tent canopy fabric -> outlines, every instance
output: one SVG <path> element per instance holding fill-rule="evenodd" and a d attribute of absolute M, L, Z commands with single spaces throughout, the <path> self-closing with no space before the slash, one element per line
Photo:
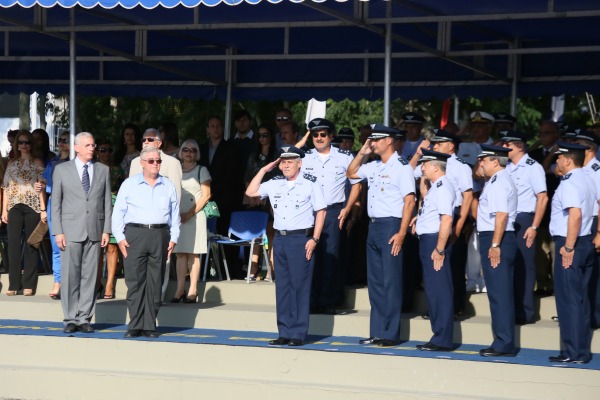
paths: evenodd
<path fill-rule="evenodd" d="M 240 100 L 318 98 L 383 98 L 386 28 L 391 25 L 391 96 L 406 98 L 446 98 L 451 96 L 508 97 L 516 84 L 520 96 L 592 93 L 600 91 L 600 2 L 585 0 L 482 0 L 474 2 L 468 0 L 320 1 L 278 0 L 78 0 L 0 0 L 0 92 L 40 92 L 67 93 L 69 88 L 69 37 L 74 32 L 76 44 L 78 93 L 99 95 L 164 96 L 199 98 L 225 98 L 230 77 L 234 97 Z"/>

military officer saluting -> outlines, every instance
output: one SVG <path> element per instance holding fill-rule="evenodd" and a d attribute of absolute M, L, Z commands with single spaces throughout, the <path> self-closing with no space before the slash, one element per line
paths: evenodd
<path fill-rule="evenodd" d="M 492 323 L 492 331 L 494 339 L 490 347 L 480 350 L 480 355 L 488 357 L 509 356 L 515 356 L 515 319 L 513 290 L 514 286 L 514 263 L 517 246 L 514 231 L 514 224 L 517 212 L 517 189 L 505 168 L 508 162 L 507 154 L 512 150 L 504 147 L 482 144 L 481 148 L 482 152 L 478 155 L 481 173 L 487 180 L 480 197 L 477 215 L 477 228 L 479 235 L 481 262 L 489 299 Z"/>
<path fill-rule="evenodd" d="M 251 181 L 246 191 L 246 196 L 264 198 L 268 197 L 273 208 L 275 236 L 273 245 L 275 266 L 277 264 L 276 295 L 277 321 L 279 338 L 268 342 L 272 345 L 302 346 L 307 334 L 309 322 L 310 291 L 314 265 L 314 251 L 318 244 L 326 214 L 326 205 L 320 185 L 316 183 L 317 178 L 311 175 L 300 173 L 304 153 L 291 145 L 280 150 L 279 158 L 263 167 Z M 284 176 L 279 176 L 261 184 L 263 176 L 278 165 Z"/>
<path fill-rule="evenodd" d="M 376 344 L 382 346 L 395 346 L 399 338 L 402 300 L 403 255 L 401 251 L 415 204 L 415 184 L 412 170 L 407 161 L 396 155 L 393 141 L 398 130 L 381 125 L 372 125 L 372 133 L 348 168 L 347 176 L 351 179 L 368 179 L 368 215 L 370 220 L 367 243 L 367 265 L 368 289 L 371 307 L 370 328 L 370 337 L 359 342 L 363 344 Z M 380 156 L 380 160 L 364 164 L 372 153 Z"/>
<path fill-rule="evenodd" d="M 311 293 L 311 312 L 316 313 L 335 314 L 337 283 L 341 281 L 340 248 L 342 230 L 345 220 L 356 201 L 360 192 L 360 185 L 353 185 L 347 200 L 345 191 L 347 180 L 346 174 L 348 166 L 354 158 L 350 151 L 340 149 L 330 146 L 336 129 L 331 122 L 323 118 L 317 118 L 309 121 L 308 128 L 314 144 L 314 149 L 305 151 L 305 156 L 302 162 L 301 173 L 306 173 L 316 177 L 324 195 L 327 206 L 327 211 L 323 231 L 320 238 L 320 245 L 316 248 L 315 258 L 316 267 L 314 272 Z M 358 179 L 352 183 L 359 183 Z"/>
<path fill-rule="evenodd" d="M 446 166 L 450 155 L 424 149 L 420 160 L 423 177 L 429 182 L 430 188 L 424 198 L 413 226 L 419 238 L 419 253 L 423 268 L 423 280 L 433 335 L 429 342 L 416 346 L 420 351 L 451 351 L 453 343 L 453 325 L 454 319 L 452 275 L 449 260 L 450 243 L 449 239 L 451 234 L 455 200 L 456 196 L 454 188 L 450 180 L 446 175 Z"/>
<path fill-rule="evenodd" d="M 534 294 L 536 273 L 535 254 L 535 242 L 537 234 L 537 229 L 540 225 L 545 212 L 548 200 L 544 169 L 540 164 L 528 156 L 526 144 L 527 137 L 523 133 L 510 130 L 500 131 L 502 145 L 511 150 L 508 154 L 510 161 L 506 168 L 518 191 L 517 214 L 515 222 L 515 233 L 517 241 L 517 252 L 514 270 L 515 320 L 518 325 L 533 323 L 535 315 L 534 304 Z"/>
<path fill-rule="evenodd" d="M 555 242 L 556 250 L 554 277 L 555 298 L 559 321 L 561 348 L 560 354 L 549 358 L 550 362 L 571 363 L 588 363 L 591 358 L 591 348 L 590 309 L 588 297 L 588 285 L 594 262 L 593 248 L 591 231 L 595 194 L 588 178 L 582 168 L 587 147 L 574 143 L 558 142 L 556 171 L 562 178 L 552 200 L 550 226 L 550 232 Z"/>

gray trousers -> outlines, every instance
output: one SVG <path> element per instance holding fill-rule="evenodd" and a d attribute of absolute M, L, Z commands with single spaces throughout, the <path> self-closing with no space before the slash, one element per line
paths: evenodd
<path fill-rule="evenodd" d="M 128 330 L 156 330 L 156 319 L 161 303 L 161 289 L 166 262 L 170 233 L 168 228 L 162 229 L 153 229 L 139 228 L 127 226 L 125 230 L 125 237 L 130 246 L 126 249 L 128 254 L 124 261 L 125 282 L 128 289 L 126 300 L 130 318 Z"/>
<path fill-rule="evenodd" d="M 77 325 L 90 322 L 95 312 L 96 300 L 96 286 L 98 265 L 100 250 L 100 242 L 88 240 L 81 242 L 67 242 L 65 250 L 61 252 L 61 301 L 64 317 L 64 324 L 73 323 Z"/>

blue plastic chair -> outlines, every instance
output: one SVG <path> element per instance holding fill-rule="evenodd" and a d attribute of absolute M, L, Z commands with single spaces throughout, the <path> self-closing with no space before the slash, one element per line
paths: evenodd
<path fill-rule="evenodd" d="M 224 250 L 224 246 L 250 247 L 250 254 L 252 254 L 255 245 L 262 246 L 265 259 L 268 264 L 268 255 L 265 247 L 264 238 L 266 235 L 266 231 L 268 220 L 268 213 L 263 211 L 241 211 L 232 213 L 227 237 L 216 235 L 209 238 L 209 242 L 206 259 L 203 280 L 206 281 L 208 262 L 213 246 L 220 248 L 221 259 L 223 262 L 228 281 L 230 279 L 229 272 Z M 247 282 L 250 283 L 250 279 L 252 257 L 250 256 L 248 262 Z M 221 276 L 219 270 L 217 275 Z"/>

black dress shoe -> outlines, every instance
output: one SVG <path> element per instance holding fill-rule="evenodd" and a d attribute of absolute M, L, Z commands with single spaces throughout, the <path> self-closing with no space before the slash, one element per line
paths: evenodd
<path fill-rule="evenodd" d="M 516 325 L 520 325 L 521 326 L 530 324 L 534 324 L 535 322 L 534 320 L 518 319 L 516 319 L 515 322 Z"/>
<path fill-rule="evenodd" d="M 84 323 L 80 325 L 79 325 L 77 329 L 81 332 L 84 333 L 94 333 L 94 329 L 93 328 L 89 323 Z"/>
<path fill-rule="evenodd" d="M 279 346 L 284 345 L 286 345 L 290 343 L 290 339 L 282 337 L 279 337 L 279 338 L 269 341 L 269 345 Z"/>
<path fill-rule="evenodd" d="M 577 360 L 564 356 L 558 355 L 560 356 L 553 356 L 549 357 L 549 361 L 552 362 L 564 363 L 583 364 L 587 363 L 591 360 Z"/>
<path fill-rule="evenodd" d="M 488 357 L 513 357 L 517 354 L 514 352 L 503 352 L 497 351 L 491 347 L 489 348 L 483 349 L 479 352 L 481 356 Z"/>
<path fill-rule="evenodd" d="M 302 340 L 298 339 L 290 339 L 288 345 L 289 346 L 296 347 L 305 345 L 304 344 L 304 342 Z"/>
<path fill-rule="evenodd" d="M 64 327 L 63 332 L 69 334 L 77 332 L 78 329 L 76 324 L 72 323 L 69 323 Z"/>
<path fill-rule="evenodd" d="M 145 338 L 157 338 L 160 336 L 159 332 L 158 332 L 154 330 L 144 330 L 143 329 L 142 334 Z"/>
<path fill-rule="evenodd" d="M 378 345 L 382 340 L 383 339 L 371 337 L 369 338 L 359 340 L 359 344 L 371 344 Z"/>
<path fill-rule="evenodd" d="M 174 297 L 169 300 L 170 303 L 180 303 L 184 298 L 183 294 L 181 297 Z"/>
<path fill-rule="evenodd" d="M 334 306 L 327 306 L 321 308 L 321 314 L 330 315 L 336 315 L 337 313 Z"/>
<path fill-rule="evenodd" d="M 129 330 L 125 333 L 124 338 L 136 338 L 141 336 L 143 331 L 135 329 L 133 330 Z"/>
<path fill-rule="evenodd" d="M 416 348 L 419 350 L 424 351 L 443 352 L 452 351 L 452 349 L 448 347 L 439 346 L 429 342 L 426 343 L 421 345 L 417 345 Z"/>
<path fill-rule="evenodd" d="M 382 339 L 381 340 L 378 344 L 378 346 L 383 347 L 392 347 L 397 345 L 398 343 L 396 340 Z"/>

